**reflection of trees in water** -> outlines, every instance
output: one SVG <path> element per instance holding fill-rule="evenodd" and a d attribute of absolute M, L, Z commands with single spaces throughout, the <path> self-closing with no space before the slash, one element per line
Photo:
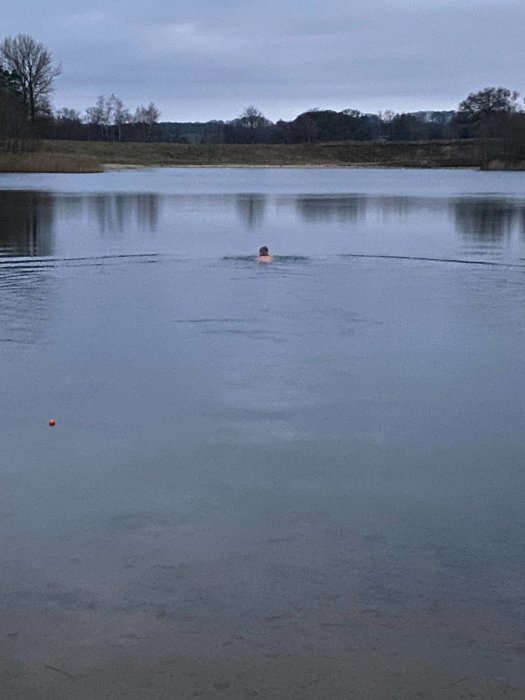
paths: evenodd
<path fill-rule="evenodd" d="M 511 235 L 516 222 L 520 219 L 524 222 L 524 205 L 501 199 L 487 199 L 469 198 L 454 201 L 453 206 L 456 228 L 462 234 L 477 241 L 498 242 Z"/>
<path fill-rule="evenodd" d="M 336 197 L 328 195 L 326 196 L 309 196 L 296 198 L 295 203 L 296 209 L 303 219 L 313 222 L 324 222 L 336 219 L 341 222 L 353 222 L 366 215 L 367 203 L 367 197 L 346 196 Z"/>
<path fill-rule="evenodd" d="M 520 211 L 520 225 L 522 237 L 525 241 L 525 207 L 522 207 Z"/>
<path fill-rule="evenodd" d="M 89 196 L 87 200 L 90 214 L 97 220 L 100 233 L 122 233 L 130 227 L 146 228 L 153 231 L 157 228 L 159 216 L 159 204 L 160 196 L 155 193 L 140 193 L 136 194 L 121 193 L 117 194 L 104 194 Z"/>
<path fill-rule="evenodd" d="M 389 217 L 394 216 L 403 218 L 409 215 L 416 207 L 417 200 L 413 198 L 403 197 L 373 197 L 373 205 L 383 217 Z"/>
<path fill-rule="evenodd" d="M 249 194 L 241 194 L 237 195 L 235 201 L 236 209 L 247 227 L 251 229 L 261 224 L 264 218 L 267 202 L 267 195 L 247 193 Z"/>
<path fill-rule="evenodd" d="M 391 196 L 359 195 L 354 194 L 335 196 L 331 195 L 302 197 L 297 198 L 295 202 L 300 215 L 306 220 L 322 222 L 335 219 L 342 222 L 349 221 L 355 221 L 369 214 L 378 214 L 385 218 L 406 218 L 420 213 L 432 215 L 437 211 L 442 210 L 447 206 L 442 200 L 434 198 L 390 195 Z"/>
<path fill-rule="evenodd" d="M 382 216 L 386 217 L 395 216 L 399 218 L 404 218 L 417 212 L 430 213 L 436 209 L 436 207 L 443 207 L 441 200 L 435 200 L 424 197 L 396 196 L 376 196 L 368 198 L 371 204 Z"/>
<path fill-rule="evenodd" d="M 85 195 L 77 194 L 67 194 L 56 197 L 56 206 L 57 212 L 60 217 L 64 216 L 71 217 L 80 217 L 82 213 Z"/>
<path fill-rule="evenodd" d="M 35 191 L 0 191 L 0 254 L 8 256 L 49 256 L 53 254 L 54 244 L 53 228 L 54 224 L 54 199 L 50 193 Z"/>

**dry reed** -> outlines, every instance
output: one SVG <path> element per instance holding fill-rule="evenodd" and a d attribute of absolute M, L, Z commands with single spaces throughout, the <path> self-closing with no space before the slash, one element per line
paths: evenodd
<path fill-rule="evenodd" d="M 65 154 L 37 151 L 26 153 L 0 153 L 0 172 L 66 173 L 88 173 L 101 172 L 103 169 L 96 157 L 90 155 L 76 154 Z"/>

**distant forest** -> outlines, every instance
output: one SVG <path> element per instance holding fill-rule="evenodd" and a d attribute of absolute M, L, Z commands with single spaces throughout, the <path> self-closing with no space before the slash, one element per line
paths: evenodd
<path fill-rule="evenodd" d="M 286 144 L 311 143 L 355 140 L 360 141 L 388 140 L 397 141 L 455 138 L 460 131 L 454 123 L 455 112 L 422 112 L 414 114 L 365 114 L 349 109 L 338 112 L 333 110 L 316 108 L 303 113 L 290 121 L 280 120 L 274 123 L 268 119 L 254 106 L 248 106 L 238 118 L 229 121 L 215 120 L 204 122 L 173 122 L 155 121 L 147 123 L 147 127 L 132 119 L 125 122 L 117 122 L 109 109 L 110 118 L 101 120 L 63 110 L 41 125 L 41 134 L 47 138 L 85 140 L 132 141 L 150 141 L 186 144 Z M 113 96 L 109 97 L 101 100 L 111 101 Z"/>
<path fill-rule="evenodd" d="M 457 110 L 367 114 L 354 109 L 334 110 L 317 108 L 306 111 L 292 120 L 272 122 L 255 106 L 250 105 L 236 118 L 230 121 L 214 120 L 203 122 L 160 122 L 160 112 L 153 101 L 130 110 L 117 95 L 102 96 L 83 113 L 68 107 L 54 110 L 51 101 L 54 80 L 61 72 L 60 66 L 55 66 L 47 48 L 26 34 L 7 38 L 0 45 L 0 149 L 6 151 L 24 150 L 33 139 L 55 139 L 84 141 L 161 142 L 184 144 L 294 144 L 359 141 L 390 142 L 471 139 L 479 139 L 483 144 L 486 159 L 500 159 L 506 164 L 525 161 L 525 112 L 518 93 L 502 87 L 489 87 L 469 95 L 458 106 Z"/>

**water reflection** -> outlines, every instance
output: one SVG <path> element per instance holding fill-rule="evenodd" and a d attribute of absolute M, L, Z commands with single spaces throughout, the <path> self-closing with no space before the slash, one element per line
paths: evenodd
<path fill-rule="evenodd" d="M 264 219 L 267 202 L 267 195 L 249 193 L 251 194 L 240 194 L 235 197 L 235 205 L 242 221 L 250 230 L 260 225 Z"/>
<path fill-rule="evenodd" d="M 444 205 L 443 200 L 424 197 L 394 196 L 382 196 L 369 198 L 369 205 L 371 210 L 375 211 L 384 219 L 396 217 L 400 219 L 405 219 L 417 215 L 424 215 L 428 216 L 437 210 L 443 210 Z"/>
<path fill-rule="evenodd" d="M 104 237 L 115 237 L 133 228 L 142 231 L 154 231 L 158 228 L 161 206 L 161 196 L 155 193 L 121 194 L 90 194 L 60 195 L 44 191 L 16 191 L 0 190 L 0 256 L 11 256 L 26 257 L 55 255 L 55 240 L 58 234 L 58 229 L 62 226 L 67 237 L 67 254 L 75 255 L 75 251 L 69 251 L 70 246 L 75 246 L 76 237 L 71 237 L 84 229 L 90 231 L 94 228 Z"/>
<path fill-rule="evenodd" d="M 328 196 L 302 197 L 295 198 L 295 209 L 303 220 L 311 222 L 326 222 L 334 219 L 340 222 L 354 222 L 366 215 L 369 197 L 353 196 L 332 197 Z"/>
<path fill-rule="evenodd" d="M 122 194 L 104 194 L 87 197 L 89 213 L 98 224 L 99 232 L 104 233 L 122 233 L 132 226 L 154 230 L 158 227 L 160 200 L 158 193 Z"/>
<path fill-rule="evenodd" d="M 502 199 L 481 199 L 473 198 L 454 201 L 452 205 L 455 219 L 456 230 L 464 235 L 478 241 L 493 242 L 501 242 L 506 238 L 510 237 L 517 223 L 525 221 L 525 208 L 523 204 L 512 202 Z"/>
<path fill-rule="evenodd" d="M 0 190 L 0 256 L 53 256 L 70 257 L 114 253 L 132 254 L 145 252 L 170 253 L 183 249 L 186 255 L 213 254 L 243 254 L 246 231 L 263 227 L 286 232 L 287 249 L 282 254 L 295 254 L 307 246 L 313 254 L 370 253 L 448 257 L 461 256 L 468 249 L 468 255 L 501 254 L 502 250 L 517 252 L 522 243 L 516 240 L 516 234 L 525 240 L 525 202 L 522 198 L 486 195 L 445 197 L 349 194 L 211 193 L 192 194 L 143 192 L 69 193 Z M 348 228 L 354 228 L 356 236 L 346 236 Z M 154 244 L 148 234 L 156 233 Z"/>
<path fill-rule="evenodd" d="M 0 191 L 0 255 L 13 256 L 49 256 L 53 254 L 54 248 L 54 238 L 53 233 L 55 213 L 55 196 L 45 192 L 31 191 Z"/>

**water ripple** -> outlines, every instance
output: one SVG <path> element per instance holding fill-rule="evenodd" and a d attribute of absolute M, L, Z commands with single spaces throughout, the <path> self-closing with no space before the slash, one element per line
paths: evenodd
<path fill-rule="evenodd" d="M 505 263 L 497 261 L 477 260 L 467 259 L 445 258 L 418 256 L 393 255 L 381 254 L 360 254 L 347 253 L 336 256 L 340 258 L 354 258 L 377 259 L 387 259 L 400 260 L 417 261 L 438 262 L 471 265 L 475 265 L 492 266 L 510 268 L 525 268 L 525 265 L 513 263 Z"/>
<path fill-rule="evenodd" d="M 7 269 L 11 268 L 24 269 L 42 269 L 55 267 L 59 264 L 81 263 L 86 262 L 98 263 L 106 261 L 119 260 L 138 260 L 142 262 L 151 262 L 160 257 L 159 253 L 146 253 L 142 254 L 112 254 L 92 256 L 64 257 L 47 257 L 29 258 L 25 257 L 20 259 L 0 258 L 0 269 Z"/>

